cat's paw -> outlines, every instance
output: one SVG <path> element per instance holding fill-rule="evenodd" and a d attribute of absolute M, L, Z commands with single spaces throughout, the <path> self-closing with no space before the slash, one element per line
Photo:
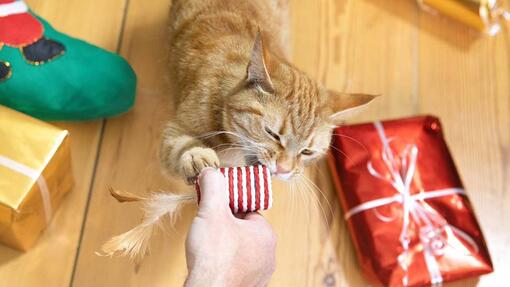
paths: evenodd
<path fill-rule="evenodd" d="M 207 167 L 219 167 L 219 159 L 216 153 L 212 148 L 195 147 L 183 153 L 180 160 L 181 162 L 181 170 L 183 175 L 187 180 L 189 184 L 192 184 L 203 169 Z"/>

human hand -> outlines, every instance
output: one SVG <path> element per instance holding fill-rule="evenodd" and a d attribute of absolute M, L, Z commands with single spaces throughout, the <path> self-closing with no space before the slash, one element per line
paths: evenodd
<path fill-rule="evenodd" d="M 254 212 L 243 215 L 233 215 L 229 207 L 229 201 L 226 189 L 226 179 L 221 173 L 211 168 L 205 168 L 198 179 L 200 184 L 201 192 L 201 200 L 197 215 L 193 221 L 186 242 L 186 256 L 189 275 L 184 286 L 190 287 L 201 286 L 263 286 L 267 285 L 275 268 L 275 257 L 276 237 L 269 223 L 259 214 Z"/>

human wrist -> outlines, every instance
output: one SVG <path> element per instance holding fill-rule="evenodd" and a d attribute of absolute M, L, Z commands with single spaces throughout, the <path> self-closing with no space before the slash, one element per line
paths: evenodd
<path fill-rule="evenodd" d="M 184 285 L 186 287 L 209 286 L 213 287 L 217 287 L 226 286 L 226 277 L 225 271 L 215 270 L 215 268 L 205 267 L 208 265 L 198 264 L 198 266 L 193 266 L 190 268 L 188 276 Z"/>

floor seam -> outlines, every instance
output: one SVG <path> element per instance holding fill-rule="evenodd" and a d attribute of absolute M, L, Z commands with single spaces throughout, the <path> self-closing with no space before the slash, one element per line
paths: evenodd
<path fill-rule="evenodd" d="M 89 209 L 97 173 L 104 137 L 107 119 L 103 119 L 101 125 L 99 136 L 99 140 L 97 146 L 97 150 L 94 165 L 92 172 L 92 176 L 90 182 L 90 186 L 88 191 L 88 195 L 85 207 L 84 214 L 80 230 L 80 234 L 76 249 L 71 277 L 69 282 L 69 286 L 72 287 L 74 284 L 77 266 L 79 260 L 81 245 L 83 238 L 84 233 Z M 124 34 L 130 0 L 125 0 L 124 5 L 123 11 L 123 15 L 118 36 L 116 53 L 120 54 L 122 47 L 122 43 L 124 39 Z"/>

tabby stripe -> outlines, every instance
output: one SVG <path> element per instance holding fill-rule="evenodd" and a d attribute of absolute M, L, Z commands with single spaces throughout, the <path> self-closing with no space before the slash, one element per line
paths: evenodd
<path fill-rule="evenodd" d="M 231 120 L 231 122 L 235 123 L 238 127 L 242 129 L 246 134 L 250 134 L 250 131 L 249 131 L 242 125 L 238 122 L 232 117 Z"/>
<path fill-rule="evenodd" d="M 292 77 L 292 81 L 293 83 L 292 87 L 294 88 L 290 89 L 289 88 L 289 92 L 284 96 L 285 97 L 283 98 L 290 102 L 291 102 L 292 97 L 294 93 L 295 81 L 295 77 L 294 73 L 291 73 Z"/>
<path fill-rule="evenodd" d="M 279 134 L 285 134 L 287 123 L 288 119 L 285 117 L 284 116 L 283 121 L 281 127 L 279 131 Z"/>
<path fill-rule="evenodd" d="M 251 113 L 256 114 L 260 116 L 263 116 L 263 112 L 262 111 L 257 109 L 253 107 L 242 107 L 236 108 L 238 107 L 233 107 L 230 105 L 227 106 L 227 107 L 232 110 L 239 113 Z"/>
<path fill-rule="evenodd" d="M 296 72 L 292 70 L 291 69 L 292 83 L 292 87 L 293 87 L 290 91 L 286 98 L 290 100 L 292 95 L 297 94 L 295 93 L 295 89 L 297 86 L 297 79 Z"/>

